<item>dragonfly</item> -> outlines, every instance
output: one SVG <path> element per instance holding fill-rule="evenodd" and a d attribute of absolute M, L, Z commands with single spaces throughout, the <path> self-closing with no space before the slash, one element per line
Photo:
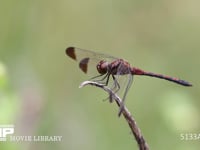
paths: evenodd
<path fill-rule="evenodd" d="M 118 58 L 105 54 L 95 52 L 88 50 L 81 49 L 76 47 L 68 47 L 66 50 L 66 54 L 71 58 L 79 63 L 79 67 L 84 73 L 88 74 L 91 70 L 97 74 L 91 78 L 89 79 L 91 80 L 104 85 L 104 86 L 108 86 L 109 82 L 110 82 L 110 78 L 112 78 L 112 85 L 111 89 L 115 94 L 119 91 L 121 87 L 121 83 L 119 81 L 119 77 L 122 76 L 126 76 L 127 80 L 127 82 L 122 84 L 125 84 L 125 88 L 123 93 L 122 102 L 121 107 L 120 105 L 119 115 L 120 115 L 123 109 L 123 107 L 128 91 L 131 86 L 133 79 L 133 75 L 148 76 L 158 78 L 170 81 L 183 86 L 192 86 L 192 84 L 184 80 L 160 74 L 145 71 L 141 69 L 136 67 L 132 67 L 129 62 L 125 61 L 124 59 Z M 111 100 L 113 98 L 110 98 L 110 102 Z"/>

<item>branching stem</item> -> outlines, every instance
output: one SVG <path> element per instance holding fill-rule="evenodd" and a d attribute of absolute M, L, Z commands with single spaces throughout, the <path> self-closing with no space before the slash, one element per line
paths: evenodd
<path fill-rule="evenodd" d="M 148 144 L 146 142 L 143 136 L 142 135 L 140 130 L 136 123 L 136 122 L 133 117 L 129 111 L 126 107 L 127 106 L 124 106 L 122 112 L 122 113 L 128 124 L 135 138 L 135 139 L 137 142 L 139 149 L 140 150 L 149 150 Z M 112 97 L 114 99 L 118 106 L 118 107 L 122 106 L 120 105 L 122 102 L 122 101 L 119 96 L 110 89 L 104 85 L 97 82 L 91 81 L 85 81 L 79 86 L 80 88 L 86 86 L 86 85 L 90 85 L 98 87 L 102 89 L 108 93 L 110 97 Z"/>

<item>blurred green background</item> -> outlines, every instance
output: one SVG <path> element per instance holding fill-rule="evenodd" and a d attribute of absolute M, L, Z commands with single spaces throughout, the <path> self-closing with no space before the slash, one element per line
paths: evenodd
<path fill-rule="evenodd" d="M 21 0 L 2 0 L 0 6 L 0 124 L 15 124 L 15 135 L 62 135 L 62 142 L 0 142 L 0 149 L 7 150 L 63 149 L 72 150 L 94 150 L 111 149 L 115 150 L 130 149 L 137 149 L 137 145 L 124 118 L 117 118 L 118 109 L 116 105 L 101 101 L 108 96 L 103 90 L 89 86 L 81 89 L 77 88 L 81 82 L 89 78 L 79 70 L 76 63 L 65 55 L 65 47 L 74 46 L 109 54 L 128 60 L 132 65 L 148 71 L 170 75 L 190 81 L 194 86 L 188 88 L 157 79 L 135 76 L 133 84 L 128 94 L 126 104 L 135 119 L 151 149 L 197 150 L 200 146 L 200 140 L 181 140 L 180 134 L 191 133 L 200 134 L 200 88 L 199 81 L 200 71 L 199 67 L 200 43 L 200 1 L 194 0 L 153 0 L 149 1 L 139 0 L 84 0 L 60 0 L 56 1 L 38 0 L 33 1 Z"/>

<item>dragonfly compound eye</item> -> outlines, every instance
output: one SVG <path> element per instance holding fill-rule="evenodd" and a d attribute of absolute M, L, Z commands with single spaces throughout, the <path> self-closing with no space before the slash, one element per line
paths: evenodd
<path fill-rule="evenodd" d="M 100 61 L 97 65 L 97 71 L 101 74 L 106 74 L 108 70 L 107 68 L 108 66 L 108 62 L 101 60 L 103 61 Z"/>

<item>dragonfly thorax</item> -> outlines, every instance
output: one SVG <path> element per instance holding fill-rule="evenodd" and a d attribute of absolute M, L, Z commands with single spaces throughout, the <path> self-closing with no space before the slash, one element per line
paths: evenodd
<path fill-rule="evenodd" d="M 130 64 L 122 59 L 117 59 L 109 63 L 108 61 L 101 60 L 97 65 L 97 69 L 99 73 L 103 75 L 104 74 L 108 73 L 109 71 L 109 74 L 116 75 L 124 75 L 132 73 L 130 71 Z"/>

